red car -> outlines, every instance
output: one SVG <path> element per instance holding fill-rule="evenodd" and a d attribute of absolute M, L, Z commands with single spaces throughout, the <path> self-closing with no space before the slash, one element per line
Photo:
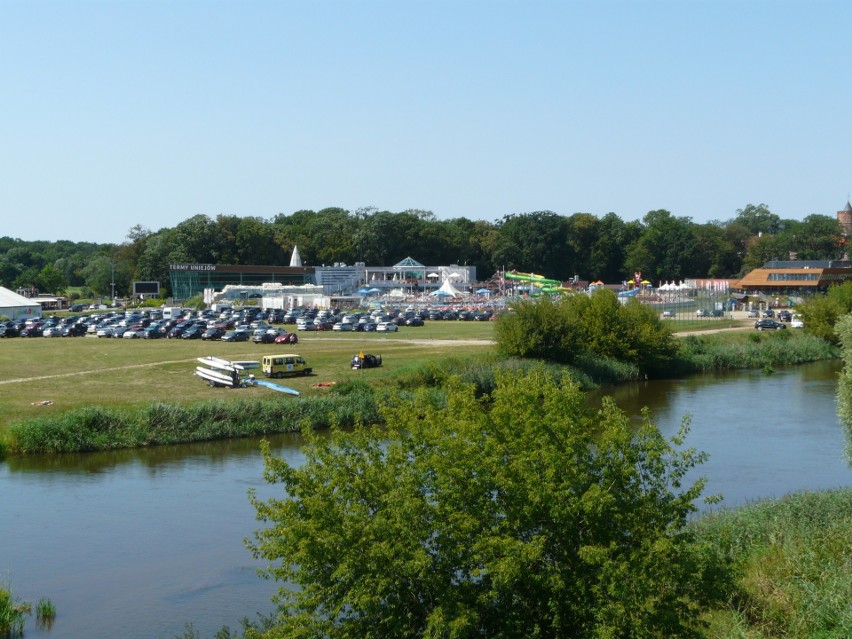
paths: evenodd
<path fill-rule="evenodd" d="M 298 336 L 294 333 L 285 333 L 280 335 L 275 338 L 274 342 L 278 344 L 294 344 L 298 342 Z"/>

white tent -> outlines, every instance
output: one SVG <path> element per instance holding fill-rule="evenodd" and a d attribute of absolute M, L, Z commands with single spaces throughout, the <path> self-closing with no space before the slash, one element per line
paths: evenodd
<path fill-rule="evenodd" d="M 0 316 L 5 316 L 12 320 L 22 319 L 37 318 L 41 316 L 42 307 L 40 303 L 34 300 L 18 294 L 4 287 L 0 287 Z"/>
<path fill-rule="evenodd" d="M 459 297 L 465 294 L 456 289 L 448 278 L 447 278 L 439 289 L 431 293 L 431 295 L 438 296 L 446 296 Z"/>

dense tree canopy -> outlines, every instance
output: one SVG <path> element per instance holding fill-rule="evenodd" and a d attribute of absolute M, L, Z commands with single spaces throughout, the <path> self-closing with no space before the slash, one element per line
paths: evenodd
<path fill-rule="evenodd" d="M 115 293 L 126 296 L 133 280 L 158 280 L 167 289 L 169 263 L 288 264 L 294 247 L 298 246 L 304 264 L 311 266 L 361 262 L 389 266 L 409 256 L 427 265 L 456 264 L 476 265 L 478 277 L 484 280 L 501 268 L 538 273 L 554 279 L 602 280 L 608 283 L 624 281 L 636 270 L 652 281 L 713 277 L 735 277 L 772 259 L 836 259 L 844 254 L 844 239 L 835 217 L 810 214 L 801 221 L 781 219 L 763 205 L 746 205 L 730 221 L 699 224 L 664 210 L 651 211 L 640 221 L 625 222 L 612 212 L 600 217 L 585 212 L 566 216 L 548 210 L 509 215 L 496 222 L 458 218 L 439 221 L 431 211 L 412 209 L 396 213 L 369 208 L 352 211 L 336 208 L 280 214 L 269 219 L 222 214 L 213 217 L 195 214 L 173 227 L 152 231 L 138 224 L 130 228 L 125 242 L 115 245 L 65 242 L 29 242 L 0 236 L 0 286 L 38 287 L 40 275 L 47 266 L 60 271 L 69 285 L 102 290 L 102 275 L 92 263 L 108 259 L 121 274 Z"/>
<path fill-rule="evenodd" d="M 684 527 L 704 484 L 685 485 L 685 474 L 704 458 L 700 453 L 680 449 L 682 437 L 667 442 L 647 418 L 639 429 L 608 399 L 597 413 L 587 410 L 583 393 L 570 383 L 559 387 L 540 371 L 524 376 L 502 374 L 488 403 L 476 397 L 472 388 L 450 380 L 445 401 L 436 403 L 425 390 L 411 403 L 395 397 L 384 405 L 387 430 L 366 428 L 314 438 L 305 449 L 305 464 L 295 468 L 266 451 L 266 479 L 281 485 L 278 497 L 252 501 L 266 524 L 251 545 L 256 555 L 270 562 L 269 573 L 283 584 L 278 595 L 279 607 L 270 629 L 249 632 L 247 637 L 321 639 L 368 637 L 610 638 L 696 637 L 699 614 L 718 592 L 707 579 L 703 552 Z"/>

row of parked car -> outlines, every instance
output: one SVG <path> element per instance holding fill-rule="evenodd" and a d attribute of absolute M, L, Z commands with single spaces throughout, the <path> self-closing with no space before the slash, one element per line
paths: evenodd
<path fill-rule="evenodd" d="M 333 309 L 292 309 L 288 311 L 248 307 L 241 309 L 229 309 L 197 311 L 185 309 L 165 317 L 158 308 L 144 311 L 111 311 L 89 315 L 77 315 L 61 318 L 53 317 L 16 322 L 0 322 L 0 337 L 41 337 L 94 335 L 100 338 L 149 339 L 171 338 L 232 341 L 239 342 L 254 340 L 259 343 L 295 343 L 299 340 L 295 334 L 272 324 L 294 324 L 297 331 L 312 331 L 395 332 L 402 326 L 414 327 L 423 326 L 426 321 L 458 320 L 463 321 L 487 321 L 495 317 L 491 310 L 467 311 L 410 308 L 346 313 Z"/>

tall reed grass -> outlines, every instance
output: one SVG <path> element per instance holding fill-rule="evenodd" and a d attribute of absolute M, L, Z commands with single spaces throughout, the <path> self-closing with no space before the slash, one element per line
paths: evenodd
<path fill-rule="evenodd" d="M 715 548 L 718 559 L 731 565 L 738 577 L 727 608 L 711 616 L 711 631 L 708 636 L 724 639 L 736 637 L 786 637 L 790 639 L 844 639 L 852 637 L 852 489 L 823 492 L 806 492 L 788 496 L 782 499 L 758 502 L 735 510 L 709 514 L 695 521 L 692 526 L 699 540 Z"/>
<path fill-rule="evenodd" d="M 236 401 L 213 400 L 186 405 L 155 403 L 140 409 L 88 406 L 54 416 L 37 418 L 12 425 L 9 429 L 6 445 L 11 454 L 82 452 L 189 442 L 296 431 L 306 428 L 323 428 L 331 425 L 350 426 L 356 423 L 375 423 L 380 420 L 375 393 L 366 386 L 351 389 L 347 392 L 304 398 L 298 401 L 287 398 L 252 399 Z"/>
<path fill-rule="evenodd" d="M 790 330 L 770 333 L 726 333 L 701 336 L 688 336 L 681 339 L 678 358 L 671 368 L 672 374 L 686 374 L 700 372 L 745 369 L 762 369 L 768 366 L 790 365 L 836 358 L 840 355 L 838 348 L 815 336 L 797 331 Z"/>
<path fill-rule="evenodd" d="M 25 617 L 27 608 L 14 599 L 10 589 L 4 587 L 0 587 L 0 637 L 7 637 L 14 638 L 23 636 L 23 630 Z"/>

